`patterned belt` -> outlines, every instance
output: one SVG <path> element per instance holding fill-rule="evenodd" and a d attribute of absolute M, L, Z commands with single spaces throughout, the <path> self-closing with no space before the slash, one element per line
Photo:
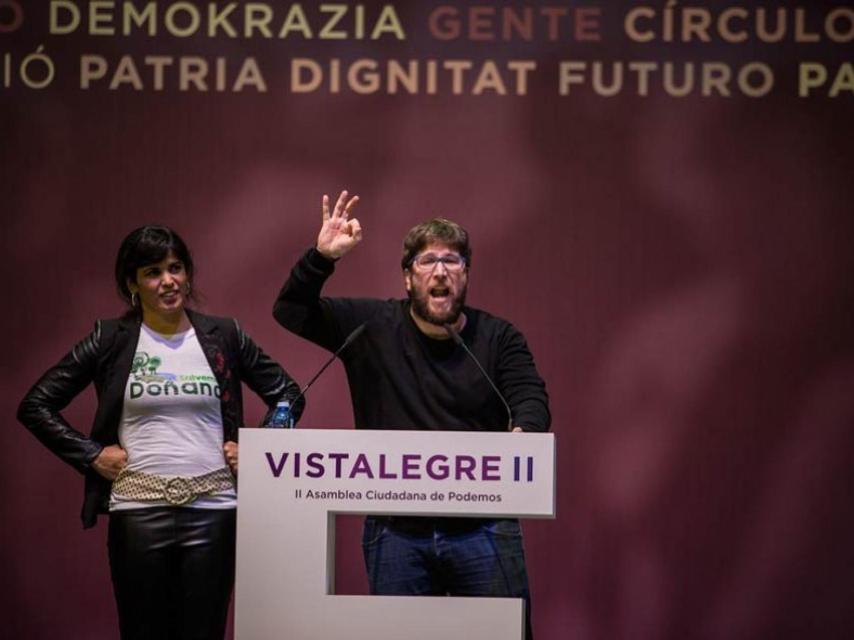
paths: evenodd
<path fill-rule="evenodd" d="M 138 501 L 164 500 L 173 505 L 178 506 L 186 504 L 202 496 L 232 489 L 235 485 L 233 475 L 227 466 L 196 477 L 162 476 L 136 471 L 122 471 L 114 482 L 112 488 L 113 492 L 123 497 Z"/>

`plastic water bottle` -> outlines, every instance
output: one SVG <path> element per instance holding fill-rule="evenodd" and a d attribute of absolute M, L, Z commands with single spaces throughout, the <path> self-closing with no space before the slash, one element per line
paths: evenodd
<path fill-rule="evenodd" d="M 289 401 L 279 401 L 266 427 L 271 428 L 294 428 L 294 421 L 291 413 Z"/>

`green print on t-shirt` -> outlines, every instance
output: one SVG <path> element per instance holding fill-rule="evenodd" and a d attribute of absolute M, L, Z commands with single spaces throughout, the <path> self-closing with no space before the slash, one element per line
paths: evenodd
<path fill-rule="evenodd" d="M 130 399 L 137 399 L 144 395 L 155 396 L 205 395 L 220 398 L 220 389 L 213 376 L 207 375 L 189 374 L 178 376 L 178 382 L 175 381 L 176 376 L 168 374 L 158 374 L 157 370 L 163 365 L 163 360 L 158 356 L 151 356 L 143 351 L 138 351 L 133 358 L 131 374 L 134 379 L 130 384 Z"/>

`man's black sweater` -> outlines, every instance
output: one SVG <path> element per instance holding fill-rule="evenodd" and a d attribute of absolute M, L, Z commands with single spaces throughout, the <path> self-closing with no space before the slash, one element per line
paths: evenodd
<path fill-rule="evenodd" d="M 390 300 L 320 297 L 322 286 L 334 270 L 334 263 L 311 248 L 293 268 L 274 305 L 273 317 L 285 328 L 331 351 L 337 349 L 352 330 L 365 322 L 365 331 L 340 355 L 348 375 L 356 428 L 393 429 L 502 431 L 507 429 L 507 413 L 503 404 L 463 349 L 451 340 L 438 340 L 426 336 L 412 320 L 409 300 Z M 467 321 L 460 335 L 495 382 L 511 408 L 513 425 L 528 431 L 547 431 L 550 425 L 547 393 L 522 334 L 509 323 L 481 310 L 463 307 Z"/>

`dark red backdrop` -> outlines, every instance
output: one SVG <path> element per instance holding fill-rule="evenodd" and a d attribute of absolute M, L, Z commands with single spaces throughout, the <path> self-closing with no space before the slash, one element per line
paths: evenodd
<path fill-rule="evenodd" d="M 42 43 L 56 65 L 56 78 L 42 91 L 15 82 L 0 89 L 4 279 L 2 406 L 7 426 L 2 477 L 3 628 L 16 638 L 109 638 L 117 636 L 102 526 L 84 534 L 77 519 L 82 481 L 13 421 L 16 405 L 30 384 L 100 318 L 121 312 L 110 275 L 116 247 L 128 229 L 155 220 L 178 228 L 194 250 L 205 311 L 237 316 L 255 339 L 302 381 L 316 371 L 326 354 L 276 327 L 269 311 L 288 269 L 317 233 L 320 194 L 346 188 L 360 194 L 364 243 L 343 261 L 328 290 L 332 295 L 400 296 L 399 242 L 410 225 L 440 213 L 468 226 L 475 244 L 469 302 L 512 320 L 526 335 L 549 389 L 559 449 L 558 519 L 525 524 L 536 628 L 540 639 L 837 638 L 850 634 L 854 529 L 850 506 L 854 413 L 854 339 L 852 335 L 852 92 L 797 98 L 795 69 L 800 60 L 822 59 L 834 70 L 844 55 L 832 45 L 632 45 L 620 32 L 620 14 L 630 3 L 602 4 L 603 41 L 599 43 L 437 43 L 424 27 L 431 2 L 397 6 L 410 38 L 405 42 L 119 37 L 47 36 L 45 3 L 25 7 L 25 22 L 15 33 L 0 33 L 0 56 L 11 51 L 15 65 Z M 294 94 L 287 91 L 287 59 L 293 57 L 534 58 L 542 65 L 525 96 L 418 95 Z M 629 89 L 610 99 L 586 88 L 558 97 L 555 67 L 563 58 L 685 60 L 766 61 L 779 71 L 776 88 L 766 97 L 669 97 L 656 87 L 647 98 Z M 76 76 L 81 53 L 100 53 L 115 63 L 122 54 L 257 56 L 270 91 L 208 92 L 97 87 L 82 91 Z M 337 365 L 312 389 L 303 427 L 352 426 L 344 375 Z M 364 589 L 354 522 L 345 523 L 338 580 L 347 591 Z M 87 431 L 95 400 L 88 391 L 65 414 L 76 427 Z M 255 425 L 262 409 L 253 400 L 246 421 Z"/>

